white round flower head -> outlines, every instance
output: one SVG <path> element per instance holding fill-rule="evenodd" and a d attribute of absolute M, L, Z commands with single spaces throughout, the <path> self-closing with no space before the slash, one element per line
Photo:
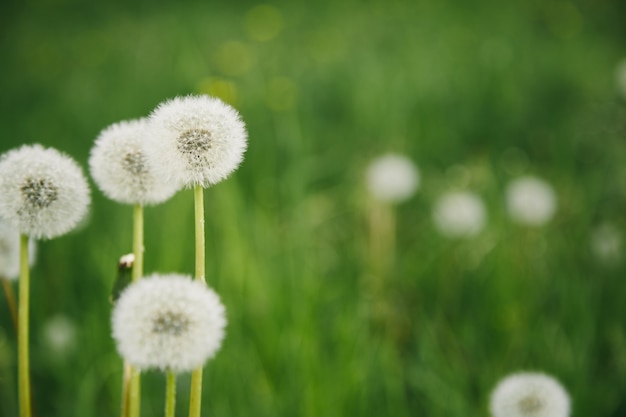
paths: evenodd
<path fill-rule="evenodd" d="M 112 316 L 113 335 L 119 352 L 129 363 L 141 369 L 155 368 L 177 372 L 187 372 L 201 366 L 218 351 L 223 340 L 226 321 L 224 307 L 216 293 L 201 282 L 193 280 L 187 276 L 176 274 L 161 275 L 154 274 L 130 285 L 122 294 L 115 305 Z"/>
<path fill-rule="evenodd" d="M 14 280 L 19 276 L 20 268 L 20 235 L 17 229 L 7 222 L 0 219 L 0 278 Z M 36 247 L 34 239 L 29 239 L 29 265 L 32 266 L 34 264 Z"/>
<path fill-rule="evenodd" d="M 508 186 L 506 192 L 506 202 L 509 215 L 513 220 L 521 224 L 532 226 L 542 226 L 549 222 L 554 216 L 556 209 L 556 196 L 551 186 L 541 179 L 529 176 L 525 176 L 513 180 Z"/>
<path fill-rule="evenodd" d="M 235 109 L 216 98 L 202 95 L 196 96 L 178 97 L 160 104 L 150 115 L 152 130 L 146 141 L 146 152 L 158 168 L 162 169 L 168 179 L 172 181 L 179 187 L 210 186 L 224 179 L 240 165 L 247 146 L 247 134 L 244 123 Z"/>
<path fill-rule="evenodd" d="M 379 201 L 391 203 L 398 203 L 406 200 L 412 196 L 417 190 L 419 186 L 420 178 L 418 169 L 414 163 L 408 158 L 402 155 L 394 154 L 388 154 L 374 160 L 367 169 L 366 174 L 366 180 L 368 189 L 373 198 Z"/>
<path fill-rule="evenodd" d="M 102 131 L 97 138 L 91 152 L 89 163 L 91 173 L 95 181 L 104 194 L 109 198 L 120 203 L 148 205 L 160 203 L 170 198 L 178 189 L 176 185 L 164 180 L 158 171 L 146 156 L 144 150 L 144 142 L 146 137 L 150 132 L 148 122 L 146 118 L 119 122 L 109 126 Z"/>
<path fill-rule="evenodd" d="M 0 160 L 0 216 L 15 225 L 21 233 L 36 238 L 51 238 L 62 235 L 75 227 L 87 212 L 90 201 L 89 187 L 81 169 L 73 159 L 52 148 L 44 148 L 40 145 L 25 145 L 3 155 Z"/>
<path fill-rule="evenodd" d="M 498 383 L 491 395 L 490 404 L 490 410 L 493 417 L 570 417 L 570 400 L 566 391 L 554 378 L 542 373 L 523 372 L 510 375 Z"/>
<path fill-rule="evenodd" d="M 435 205 L 433 217 L 436 228 L 445 236 L 450 238 L 469 237 L 477 235 L 484 227 L 486 220 L 486 210 L 482 201 L 478 196 L 471 192 L 448 192 L 439 198 Z"/>
<path fill-rule="evenodd" d="M 604 262 L 611 263 L 619 260 L 622 254 L 623 238 L 619 229 L 614 224 L 606 223 L 595 228 L 592 232 L 590 245 L 592 252 L 597 259 Z"/>

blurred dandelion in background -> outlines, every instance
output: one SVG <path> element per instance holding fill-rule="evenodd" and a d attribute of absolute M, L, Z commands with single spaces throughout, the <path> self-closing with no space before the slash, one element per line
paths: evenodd
<path fill-rule="evenodd" d="M 420 182 L 420 175 L 417 167 L 408 157 L 398 154 L 388 154 L 375 159 L 368 167 L 366 173 L 366 181 L 368 190 L 371 197 L 378 201 L 395 204 L 402 202 L 410 198 L 418 189 Z"/>
<path fill-rule="evenodd" d="M 474 193 L 467 191 L 453 191 L 441 195 L 436 202 L 433 211 L 433 220 L 436 228 L 444 237 L 453 238 L 473 237 L 479 234 L 485 226 L 487 218 L 486 209 L 483 202 L 479 196 Z"/>
<path fill-rule="evenodd" d="M 615 71 L 615 83 L 618 94 L 622 97 L 622 99 L 626 100 L 626 58 L 623 58 L 618 64 Z"/>
<path fill-rule="evenodd" d="M 613 264 L 618 261 L 621 257 L 623 246 L 623 237 L 621 232 L 614 224 L 608 223 L 603 223 L 592 230 L 590 241 L 590 245 L 592 253 L 598 261 L 608 264 Z"/>
<path fill-rule="evenodd" d="M 557 208 L 557 198 L 552 186 L 543 180 L 532 176 L 524 176 L 516 179 L 509 183 L 506 190 L 506 205 L 508 213 L 512 220 L 518 223 L 530 226 L 542 226 L 548 223 L 553 217 Z"/>
<path fill-rule="evenodd" d="M 75 350 L 76 346 L 76 326 L 73 320 L 65 315 L 57 314 L 46 321 L 43 326 L 42 331 L 42 340 L 48 352 L 56 358 L 65 358 Z"/>
<path fill-rule="evenodd" d="M 543 373 L 535 372 L 522 372 L 513 374 L 500 381 L 492 392 L 490 402 L 490 410 L 493 417 L 570 417 L 570 400 L 567 392 L 556 379 Z"/>
<path fill-rule="evenodd" d="M 7 222 L 0 219 L 0 279 L 16 280 L 19 275 L 19 264 L 20 250 L 19 246 L 20 234 L 17 228 Z M 36 244 L 34 239 L 29 239 L 29 265 L 33 266 L 36 256 Z"/>

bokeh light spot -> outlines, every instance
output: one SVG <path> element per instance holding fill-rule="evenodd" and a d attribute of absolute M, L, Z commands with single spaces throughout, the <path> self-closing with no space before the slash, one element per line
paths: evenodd
<path fill-rule="evenodd" d="M 255 63 L 256 59 L 254 51 L 245 43 L 237 41 L 228 41 L 219 46 L 215 56 L 218 69 L 224 74 L 232 76 L 242 75 L 248 73 Z"/>
<path fill-rule="evenodd" d="M 284 26 L 284 21 L 283 16 L 280 10 L 273 6 L 265 4 L 257 6 L 248 11 L 245 18 L 245 25 L 248 35 L 254 40 L 264 42 L 271 40 L 280 34 Z"/>

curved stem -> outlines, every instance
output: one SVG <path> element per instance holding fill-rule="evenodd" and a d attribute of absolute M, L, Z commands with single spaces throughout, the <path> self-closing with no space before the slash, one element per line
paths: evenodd
<path fill-rule="evenodd" d="M 195 257 L 196 255 L 195 264 L 196 280 L 206 283 L 205 276 L 205 246 L 204 223 L 204 211 L 203 188 L 197 184 L 194 189 L 195 232 L 196 248 Z M 192 372 L 191 386 L 190 391 L 189 417 L 200 417 L 201 405 L 203 367 L 201 366 Z"/>
<path fill-rule="evenodd" d="M 28 252 L 28 246 L 29 238 L 25 235 L 21 235 L 20 240 L 20 267 L 19 290 L 18 329 L 18 377 L 19 393 L 20 417 L 31 417 L 31 400 L 29 366 L 29 275 Z"/>
<path fill-rule="evenodd" d="M 176 388 L 176 373 L 169 371 L 167 373 L 166 397 L 165 412 L 165 417 L 175 417 Z"/>

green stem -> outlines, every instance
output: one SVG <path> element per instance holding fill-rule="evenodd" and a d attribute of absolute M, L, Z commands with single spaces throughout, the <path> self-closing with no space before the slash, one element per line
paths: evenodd
<path fill-rule="evenodd" d="M 175 417 L 176 388 L 176 373 L 169 371 L 167 374 L 166 399 L 165 410 L 165 417 Z"/>
<path fill-rule="evenodd" d="M 139 417 L 140 413 L 140 371 L 126 363 L 124 364 L 123 401 L 122 417 Z M 133 249 L 134 259 L 132 271 L 132 282 L 138 281 L 143 275 L 144 236 L 144 223 L 143 206 L 137 203 L 134 207 L 133 236 Z M 125 410 L 124 403 L 127 407 Z"/>
<path fill-rule="evenodd" d="M 196 271 L 196 279 L 202 282 L 206 282 L 205 277 L 205 246 L 204 223 L 204 209 L 203 188 L 197 184 L 194 189 L 195 232 L 196 248 L 196 259 L 195 263 Z M 203 367 L 201 366 L 192 372 L 189 409 L 189 417 L 200 417 L 201 408 L 202 386 Z"/>
<path fill-rule="evenodd" d="M 31 417 L 31 399 L 30 386 L 29 363 L 29 277 L 28 246 L 29 238 L 25 235 L 21 235 L 20 240 L 20 266 L 19 289 L 18 328 L 18 377 L 19 393 L 20 417 Z"/>

